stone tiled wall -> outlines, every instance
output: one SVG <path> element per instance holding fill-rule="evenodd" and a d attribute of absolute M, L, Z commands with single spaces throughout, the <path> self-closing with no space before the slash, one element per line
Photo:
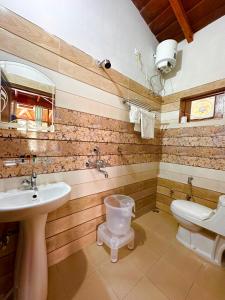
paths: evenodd
<path fill-rule="evenodd" d="M 96 158 L 93 149 L 98 146 L 101 153 L 101 158 L 105 160 L 108 166 L 116 166 L 159 161 L 161 152 L 160 141 L 160 134 L 159 130 L 155 130 L 156 139 L 148 140 L 141 139 L 140 134 L 134 132 L 133 127 L 130 123 L 66 109 L 60 108 L 56 108 L 55 133 L 38 133 L 30 132 L 26 133 L 15 130 L 0 130 L 0 144 L 1 150 L 0 157 L 0 177 L 4 178 L 18 176 L 30 175 L 33 168 L 38 174 L 70 171 L 86 169 L 85 163 L 89 160 L 95 160 Z M 37 159 L 36 163 L 20 164 L 16 166 L 8 167 L 4 166 L 4 160 L 21 157 L 20 156 L 28 156 L 36 155 Z M 49 158 L 45 161 L 41 158 Z"/>
<path fill-rule="evenodd" d="M 190 96 L 194 96 L 204 94 L 218 89 L 223 90 L 225 86 L 225 79 L 221 79 L 214 82 L 209 83 L 163 97 L 163 102 L 161 110 L 161 124 L 162 152 L 157 190 L 157 206 L 165 211 L 170 212 L 170 204 L 173 199 L 186 199 L 191 196 L 193 201 L 212 208 L 216 208 L 219 195 L 225 193 L 225 119 L 215 119 L 198 121 L 185 124 L 179 124 L 179 119 L 180 99 Z M 192 186 L 188 185 L 188 176 L 193 177 Z"/>
<path fill-rule="evenodd" d="M 162 156 L 161 161 L 164 162 L 199 167 L 220 170 L 225 170 L 225 125 L 218 126 L 203 126 L 188 128 L 175 128 L 162 131 Z"/>

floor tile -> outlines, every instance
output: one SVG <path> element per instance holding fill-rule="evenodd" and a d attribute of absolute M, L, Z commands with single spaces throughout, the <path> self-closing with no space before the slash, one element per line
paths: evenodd
<path fill-rule="evenodd" d="M 141 272 L 146 273 L 157 260 L 159 260 L 160 256 L 160 255 L 154 252 L 147 246 L 143 246 L 141 247 L 137 247 L 129 257 L 128 255 L 129 262 L 130 262 L 136 266 Z"/>
<path fill-rule="evenodd" d="M 151 300 L 149 299 L 156 300 L 168 300 L 168 299 L 157 287 L 152 284 L 152 282 L 145 277 L 141 279 L 137 284 L 129 293 L 125 298 L 125 300 Z"/>
<path fill-rule="evenodd" d="M 174 241 L 176 238 L 177 229 L 177 225 L 175 224 L 169 224 L 161 222 L 154 227 L 154 226 L 150 229 L 154 232 L 155 232 L 163 238 L 167 239 L 170 242 Z"/>
<path fill-rule="evenodd" d="M 194 284 L 191 288 L 186 299 L 187 300 L 221 300 L 217 298 L 216 299 L 214 295 L 210 295 L 205 288 L 200 288 L 198 285 Z M 223 300 L 225 299 L 225 294 L 224 297 L 220 299 Z"/>
<path fill-rule="evenodd" d="M 144 226 L 136 222 L 133 222 L 132 225 L 133 230 L 134 228 L 135 234 L 135 249 L 137 246 L 141 246 L 145 244 L 148 238 L 148 231 L 146 231 L 145 227 L 142 227 Z"/>
<path fill-rule="evenodd" d="M 115 295 L 111 288 L 106 284 L 105 283 L 101 277 L 97 272 L 94 272 L 94 273 L 84 280 L 81 286 L 77 291 L 73 297 L 72 300 L 95 300 L 93 299 L 100 300 L 116 300 L 118 299 Z"/>
<path fill-rule="evenodd" d="M 110 250 L 107 246 L 103 245 L 104 246 L 98 246 L 97 243 L 95 243 L 87 247 L 83 250 L 87 258 L 91 263 L 92 264 L 97 267 L 98 266 L 102 263 L 107 261 L 110 260 Z"/>
<path fill-rule="evenodd" d="M 157 213 L 150 212 L 136 219 L 135 222 L 136 223 L 140 225 L 149 229 L 150 229 L 156 226 L 162 221 L 161 218 L 161 216 Z"/>
<path fill-rule="evenodd" d="M 99 271 L 102 276 L 107 283 L 113 290 L 119 299 L 121 299 L 126 296 L 131 289 L 143 276 L 141 272 L 132 264 L 126 260 L 120 260 L 116 263 L 113 263 L 109 262 L 104 264 L 99 267 Z"/>
<path fill-rule="evenodd" d="M 171 243 L 166 239 L 162 237 L 156 233 L 150 232 L 146 241 L 146 245 L 150 247 L 152 251 L 160 255 L 164 255 L 169 247 L 170 247 Z"/>
<path fill-rule="evenodd" d="M 85 279 L 92 274 L 95 270 L 93 266 L 91 265 L 83 251 L 82 250 L 70 256 L 69 257 L 58 264 L 57 265 L 57 270 L 61 277 L 61 283 L 64 287 L 68 296 L 71 297 L 77 292 Z"/>
<path fill-rule="evenodd" d="M 161 212 L 157 213 L 150 212 L 134 221 L 132 225 L 135 231 L 135 249 L 129 250 L 125 247 L 119 249 L 119 261 L 116 263 L 110 263 L 110 250 L 105 246 L 98 246 L 94 244 L 78 252 L 56 265 L 49 268 L 49 287 L 48 300 L 114 300 L 118 299 L 135 300 L 214 300 L 225 300 L 225 269 L 213 265 L 204 260 L 194 252 L 186 248 L 176 240 L 177 225 L 175 220 L 167 214 Z"/>
<path fill-rule="evenodd" d="M 196 280 L 196 283 L 200 288 L 205 289 L 210 296 L 217 300 L 225 300 L 225 269 L 218 266 L 215 266 L 209 263 L 207 263 L 202 266 L 200 271 Z"/>
<path fill-rule="evenodd" d="M 173 226 L 171 227 L 177 226 L 177 222 L 174 218 L 174 217 L 168 214 L 161 211 L 158 213 L 151 211 L 150 212 L 136 219 L 135 222 L 149 228 L 150 229 L 154 227 L 158 224 L 162 223 L 167 225 L 168 226 Z"/>
<path fill-rule="evenodd" d="M 169 245 L 171 246 L 167 249 L 166 253 L 163 257 L 163 259 L 170 263 L 170 264 L 178 270 L 182 270 L 182 276 L 188 281 L 192 283 L 194 282 L 202 265 L 203 261 L 190 250 L 184 247 L 183 245 L 176 243 L 176 244 Z"/>
<path fill-rule="evenodd" d="M 66 291 L 65 290 L 61 280 L 60 274 L 58 273 L 56 265 L 51 267 L 48 270 L 48 300 L 58 300 L 67 299 Z"/>
<path fill-rule="evenodd" d="M 153 283 L 158 288 L 171 300 L 184 300 L 188 293 L 192 285 L 190 281 L 185 280 L 185 279 L 182 275 L 182 269 L 179 271 L 169 263 L 165 260 L 162 257 L 158 262 L 154 264 L 154 265 L 147 274 L 147 276 Z"/>

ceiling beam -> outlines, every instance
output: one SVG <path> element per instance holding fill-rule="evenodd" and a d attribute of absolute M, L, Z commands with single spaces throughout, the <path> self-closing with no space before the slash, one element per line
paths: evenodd
<path fill-rule="evenodd" d="M 171 6 L 173 10 L 179 24 L 180 25 L 185 37 L 188 42 L 189 43 L 193 41 L 193 33 L 191 27 L 187 18 L 187 16 L 183 6 L 181 0 L 169 0 Z"/>
<path fill-rule="evenodd" d="M 142 13 L 144 11 L 151 1 L 152 0 L 150 0 L 140 9 L 140 13 Z"/>

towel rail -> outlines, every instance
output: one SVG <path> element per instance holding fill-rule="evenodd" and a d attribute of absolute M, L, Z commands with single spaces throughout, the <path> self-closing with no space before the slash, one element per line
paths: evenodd
<path fill-rule="evenodd" d="M 152 109 L 150 105 L 148 104 L 142 103 L 137 99 L 125 99 L 124 97 L 123 102 L 124 104 L 128 104 L 128 105 L 132 104 L 136 106 L 144 109 L 150 112 L 151 110 L 152 112 Z"/>

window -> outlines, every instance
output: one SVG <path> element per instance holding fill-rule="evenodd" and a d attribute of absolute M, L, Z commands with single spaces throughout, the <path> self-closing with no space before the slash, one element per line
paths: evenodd
<path fill-rule="evenodd" d="M 188 122 L 193 121 L 199 121 L 207 119 L 214 119 L 223 118 L 225 101 L 225 90 L 215 91 L 209 93 L 196 96 L 189 97 L 181 99 L 180 112 L 180 121 L 183 116 L 186 116 Z"/>

